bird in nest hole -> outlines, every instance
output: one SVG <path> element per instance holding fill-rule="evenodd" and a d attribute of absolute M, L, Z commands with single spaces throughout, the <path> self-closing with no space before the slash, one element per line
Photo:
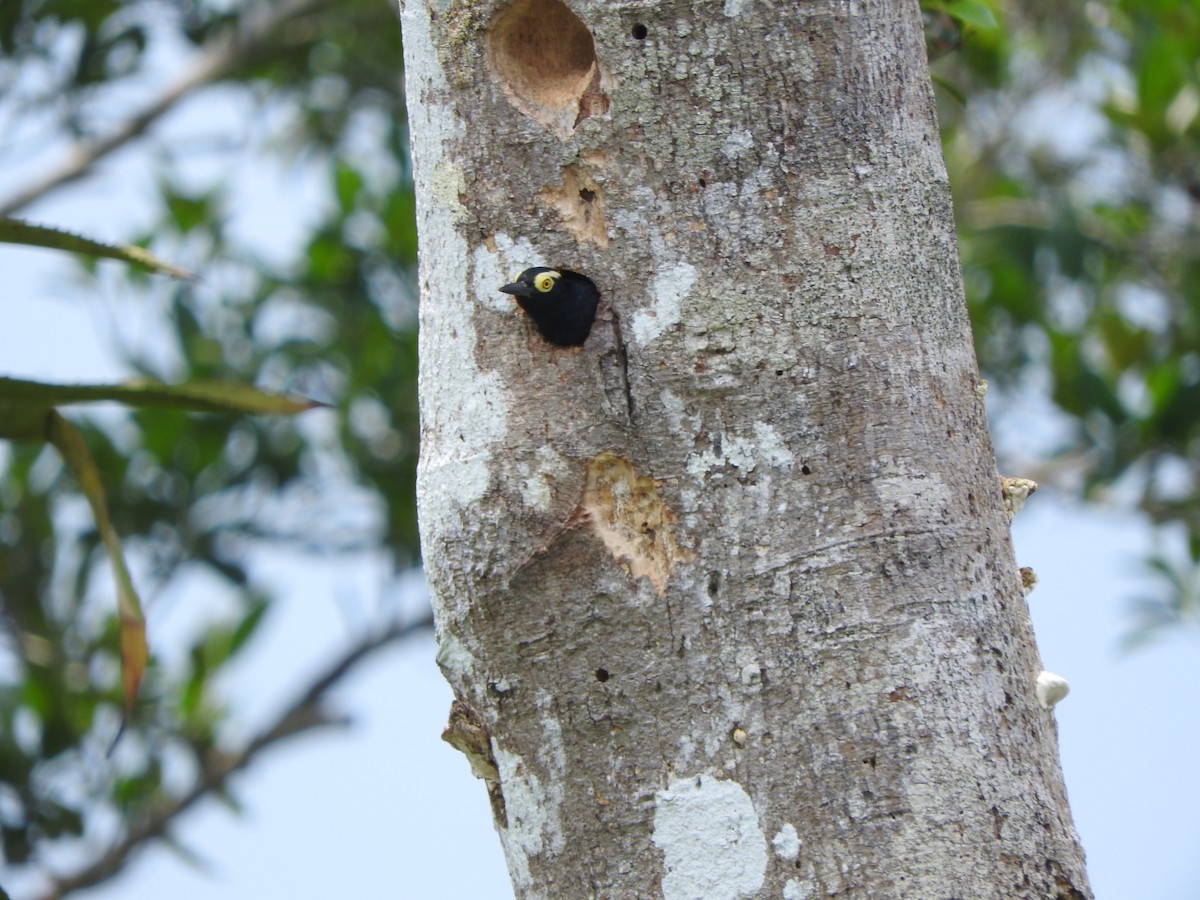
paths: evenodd
<path fill-rule="evenodd" d="M 515 297 L 518 304 L 530 317 L 542 337 L 551 344 L 562 347 L 581 346 L 586 339 L 594 322 L 600 294 L 594 283 L 584 275 L 570 270 L 534 267 L 525 270 L 512 283 L 502 286 L 499 290 Z"/>

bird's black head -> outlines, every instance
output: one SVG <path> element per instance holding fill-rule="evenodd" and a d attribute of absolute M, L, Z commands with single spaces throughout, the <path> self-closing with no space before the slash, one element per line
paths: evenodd
<path fill-rule="evenodd" d="M 544 340 L 559 346 L 578 346 L 584 343 L 593 324 L 599 299 L 599 293 L 593 282 L 582 274 L 568 270 L 533 267 L 522 272 L 514 282 L 502 286 L 499 290 L 514 296 L 521 307 L 531 318 Z"/>
<path fill-rule="evenodd" d="M 514 281 L 501 287 L 500 291 L 519 297 L 531 297 L 539 293 L 546 294 L 552 293 L 563 276 L 563 272 L 545 267 L 533 267 L 521 272 Z"/>

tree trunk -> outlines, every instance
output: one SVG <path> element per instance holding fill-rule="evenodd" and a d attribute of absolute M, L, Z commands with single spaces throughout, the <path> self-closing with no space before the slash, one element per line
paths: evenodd
<path fill-rule="evenodd" d="M 421 453 L 419 503 L 426 568 L 435 596 L 441 664 L 458 697 L 446 734 L 486 781 L 516 892 L 520 898 L 1071 898 L 1091 896 L 1058 765 L 1055 724 L 1034 694 L 1040 668 L 989 442 L 959 271 L 950 203 L 916 0 L 662 2 L 405 0 L 403 22 L 421 247 Z M 600 314 L 582 349 L 549 345 L 500 286 L 529 266 L 563 267 L 587 274 L 602 291 Z"/>

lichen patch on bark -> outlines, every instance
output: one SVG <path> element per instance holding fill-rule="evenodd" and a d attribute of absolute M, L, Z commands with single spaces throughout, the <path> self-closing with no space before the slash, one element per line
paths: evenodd
<path fill-rule="evenodd" d="M 633 331 L 639 345 L 645 346 L 681 321 L 685 304 L 698 276 L 697 268 L 683 260 L 672 263 L 660 263 L 652 286 L 653 304 L 650 308 L 636 313 L 633 322 Z M 656 257 L 656 264 L 661 261 Z"/>
<path fill-rule="evenodd" d="M 696 897 L 735 898 L 754 894 L 763 887 L 768 859 L 766 840 L 761 830 L 752 800 L 740 784 L 703 775 L 672 779 L 668 787 L 656 793 L 652 840 L 663 852 L 662 896 L 667 900 L 689 900 Z"/>
<path fill-rule="evenodd" d="M 534 754 L 526 756 L 505 749 L 493 738 L 490 744 L 502 788 L 506 820 L 499 833 L 517 896 L 530 898 L 545 896 L 530 889 L 537 883 L 530 868 L 539 858 L 553 860 L 562 855 L 565 845 L 563 811 L 567 780 L 562 727 L 553 710 L 555 699 L 548 693 L 540 691 L 535 701 L 540 714 L 543 742 Z"/>
<path fill-rule="evenodd" d="M 606 451 L 588 462 L 584 491 L 579 512 L 615 559 L 621 563 L 634 578 L 647 577 L 660 596 L 664 595 L 668 579 L 675 564 L 687 558 L 687 551 L 677 543 L 674 531 L 678 519 L 660 495 L 660 483 L 647 476 L 639 476 L 630 461 Z"/>

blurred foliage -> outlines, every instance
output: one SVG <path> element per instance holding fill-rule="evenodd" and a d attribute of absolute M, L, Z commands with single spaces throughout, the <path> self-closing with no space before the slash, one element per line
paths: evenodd
<path fill-rule="evenodd" d="M 21 156 L 63 134 L 85 146 L 138 113 L 137 99 L 153 98 L 165 85 L 156 55 L 174 55 L 177 69 L 198 71 L 219 52 L 236 59 L 212 91 L 241 114 L 218 113 L 193 145 L 172 144 L 149 131 L 140 137 L 152 209 L 124 239 L 200 273 L 198 282 L 179 283 L 102 264 L 83 267 L 80 303 L 116 295 L 159 313 L 162 334 L 146 346 L 117 340 L 129 374 L 157 380 L 234 382 L 315 397 L 332 405 L 303 423 L 147 408 L 77 420 L 109 490 L 111 513 L 148 604 L 152 658 L 131 724 L 112 756 L 106 756 L 122 712 L 117 622 L 100 536 L 86 517 L 76 486 L 53 455 L 19 443 L 5 448 L 0 493 L 0 859 L 10 873 L 45 868 L 53 846 L 83 836 L 81 864 L 99 860 L 126 833 L 144 827 L 167 803 L 194 788 L 198 773 L 228 750 L 222 735 L 229 713 L 216 682 L 270 614 L 270 597 L 255 581 L 248 561 L 256 548 L 278 546 L 315 554 L 351 553 L 382 545 L 401 571 L 417 562 L 414 483 L 416 455 L 415 208 L 404 140 L 400 29 L 394 5 L 373 0 L 235 4 L 190 0 L 151 2 L 26 0 L 0 4 L 0 116 L 25 125 L 0 138 L 0 152 Z M 305 225 L 284 258 L 265 259 L 271 242 L 242 239 L 232 169 L 250 154 L 285 187 L 294 181 L 308 191 L 293 213 Z M 213 616 L 165 660 L 154 641 L 154 607 L 184 579 L 200 584 Z M 243 40 L 248 23 L 267 38 Z"/>
<path fill-rule="evenodd" d="M 163 312 L 163 336 L 151 346 L 121 345 L 130 373 L 171 381 L 220 379 L 313 396 L 333 407 L 300 423 L 147 410 L 80 423 L 109 487 L 114 519 L 152 599 L 199 571 L 213 606 L 232 610 L 223 621 L 196 632 L 178 661 L 152 660 L 131 731 L 111 760 L 103 756 L 120 714 L 120 687 L 98 535 L 81 523 L 79 495 L 52 458 L 26 446 L 10 448 L 0 489 L 0 594 L 5 653 L 0 655 L 0 833 L 8 865 L 43 865 L 47 846 L 84 834 L 98 855 L 107 847 L 102 813 L 116 811 L 125 831 L 133 830 L 183 788 L 164 773 L 194 770 L 221 749 L 228 712 L 213 681 L 249 644 L 272 607 L 248 565 L 253 549 L 273 545 L 329 554 L 384 546 L 401 569 L 417 562 L 414 479 L 417 441 L 414 202 L 404 136 L 400 35 L 394 4 L 382 0 L 221 2 L 214 0 L 21 0 L 0 5 L 0 115 L 37 126 L 0 130 L 2 142 L 74 136 L 85 144 L 139 113 L 128 97 L 147 97 L 171 81 L 153 75 L 163 56 L 199 61 L 219 47 L 242 47 L 211 92 L 229 106 L 182 145 L 162 140 L 153 125 L 137 138 L 154 198 L 154 214 L 124 238 L 201 274 L 200 283 L 173 284 L 142 274 L 91 268 L 82 298 L 115 291 Z M 1197 238 L 1200 21 L 1194 4 L 1100 0 L 929 0 L 925 15 L 979 357 L 1000 409 L 1043 387 L 1061 413 L 1063 436 L 1044 472 L 1020 472 L 1082 492 L 1128 498 L 1171 535 L 1186 534 L 1188 553 L 1151 560 L 1160 590 L 1139 602 L 1141 635 L 1194 618 L 1200 537 L 1197 465 L 1200 412 L 1200 243 Z M 304 237 L 281 259 L 238 231 L 247 186 L 230 173 L 246 154 L 257 154 L 280 201 L 293 204 Z M 259 41 L 232 41 L 237 29 L 267 19 Z"/>
<path fill-rule="evenodd" d="M 1186 622 L 1187 585 L 1200 573 L 1200 131 L 1200 11 L 1194 2 L 1090 2 L 1010 3 L 999 9 L 1000 29 L 963 28 L 958 49 L 933 63 L 937 82 L 956 86 L 939 96 L 944 142 L 955 198 L 964 273 L 981 368 L 1009 403 L 1045 389 L 1061 414 L 1063 438 L 1036 476 L 1094 499 L 1112 497 L 1133 502 L 1159 530 L 1173 550 L 1157 560 L 1178 577 L 1159 580 L 1159 594 L 1136 603 L 1133 630 L 1137 642 L 1153 636 L 1164 624 Z"/>

